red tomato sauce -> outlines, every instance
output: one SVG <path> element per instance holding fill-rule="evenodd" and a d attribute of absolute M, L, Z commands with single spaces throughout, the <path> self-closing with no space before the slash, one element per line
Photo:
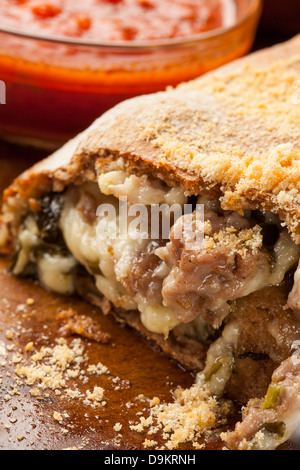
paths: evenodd
<path fill-rule="evenodd" d="M 247 8 L 248 0 L 39 0 L 0 0 L 0 79 L 6 85 L 6 104 L 0 106 L 0 137 L 52 147 L 58 146 L 84 129 L 103 113 L 121 101 L 142 94 L 155 92 L 199 76 L 245 54 L 251 46 L 254 36 L 254 18 L 237 24 L 237 19 L 242 18 Z M 204 38 L 190 42 L 180 40 L 223 26 L 231 26 L 236 25 L 217 34 L 214 39 Z M 136 44 L 156 40 L 169 40 L 178 39 L 179 45 L 137 48 Z M 1 28 L 11 29 L 19 33 L 26 33 L 29 37 L 1 32 Z M 60 40 L 73 38 L 76 42 Z M 36 39 L 37 34 L 47 39 Z M 100 45 L 109 41 L 110 46 Z M 53 38 L 59 41 L 50 41 L 46 38 Z M 92 40 L 94 45 L 87 45 Z"/>
<path fill-rule="evenodd" d="M 218 28 L 230 22 L 229 10 L 232 6 L 232 0 L 50 0 L 46 1 L 38 0 L 1 0 L 0 9 L 1 26 L 15 28 L 21 32 L 42 34 L 47 36 L 80 38 L 102 42 L 121 42 L 144 41 L 187 37 Z"/>

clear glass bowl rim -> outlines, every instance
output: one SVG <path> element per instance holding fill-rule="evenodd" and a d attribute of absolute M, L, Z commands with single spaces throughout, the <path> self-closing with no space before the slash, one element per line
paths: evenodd
<path fill-rule="evenodd" d="M 100 43 L 96 41 L 88 41 L 62 37 L 54 37 L 28 33 L 24 32 L 20 32 L 16 29 L 10 28 L 0 27 L 0 33 L 9 34 L 9 35 L 25 39 L 47 42 L 48 43 L 81 47 L 89 47 L 103 49 L 117 49 L 124 52 L 143 51 L 155 49 L 171 49 L 180 47 L 184 47 L 196 45 L 207 40 L 216 39 L 225 35 L 239 28 L 252 17 L 259 16 L 262 10 L 262 0 L 251 0 L 251 3 L 248 8 L 245 15 L 231 26 L 219 28 L 203 33 L 183 38 L 177 38 L 171 39 L 136 42 L 133 44 L 129 44 L 126 42 L 106 42 Z"/>

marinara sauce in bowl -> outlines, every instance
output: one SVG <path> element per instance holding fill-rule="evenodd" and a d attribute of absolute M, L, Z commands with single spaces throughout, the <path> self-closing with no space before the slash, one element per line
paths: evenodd
<path fill-rule="evenodd" d="M 84 0 L 50 0 L 45 2 L 40 0 L 2 0 L 0 4 L 0 83 L 1 87 L 0 124 L 0 136 L 17 142 L 55 148 L 87 127 L 94 119 L 119 102 L 137 95 L 151 93 L 196 77 L 247 53 L 253 43 L 261 8 L 261 0 Z"/>

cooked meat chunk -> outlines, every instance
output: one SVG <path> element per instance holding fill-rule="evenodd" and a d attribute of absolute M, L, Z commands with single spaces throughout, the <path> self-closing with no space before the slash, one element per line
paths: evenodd
<path fill-rule="evenodd" d="M 226 385 L 225 390 L 226 396 L 241 406 L 245 406 L 252 397 L 263 397 L 267 390 L 272 376 L 272 374 L 278 365 L 266 355 L 262 354 L 248 353 L 235 357 L 231 376 Z"/>
<path fill-rule="evenodd" d="M 291 276 L 286 276 L 285 281 L 279 286 L 269 286 L 246 297 L 236 300 L 231 313 L 226 322 L 234 323 L 239 332 L 233 351 L 235 357 L 234 362 L 233 372 L 226 386 L 226 393 L 237 402 L 244 404 L 252 397 L 261 397 L 265 394 L 273 372 L 279 364 L 290 356 L 295 342 L 300 341 L 300 324 L 291 310 L 286 308 L 286 298 L 292 282 Z"/>
<path fill-rule="evenodd" d="M 148 304 L 154 305 L 158 305 L 162 303 L 162 292 L 161 294 L 163 279 L 166 274 L 167 268 L 164 263 L 155 255 L 155 251 L 159 246 L 158 242 L 153 241 L 148 244 L 145 250 L 138 253 L 131 259 L 131 271 L 126 277 L 121 280 L 122 283 L 132 298 L 139 304 L 147 301 Z"/>
<path fill-rule="evenodd" d="M 230 315 L 225 319 L 223 328 L 216 340 L 212 343 L 207 353 L 205 369 L 198 374 L 197 382 L 204 383 L 215 395 L 222 396 L 225 391 L 229 398 L 243 405 L 247 403 L 249 399 L 255 397 L 260 398 L 265 395 L 274 370 L 293 353 L 294 347 L 300 340 L 300 323 L 291 310 L 286 308 L 286 298 L 292 282 L 291 276 L 287 275 L 285 281 L 279 286 L 270 286 L 239 299 L 233 303 Z"/>
<path fill-rule="evenodd" d="M 299 353 L 292 356 L 283 362 L 274 373 L 266 395 L 263 399 L 253 399 L 249 401 L 248 405 L 243 411 L 242 422 L 238 423 L 234 431 L 225 433 L 222 436 L 224 440 L 231 449 L 256 449 L 271 450 L 287 440 L 292 434 L 299 423 L 300 395 L 300 355 Z"/>
<path fill-rule="evenodd" d="M 236 301 L 232 312 L 229 318 L 230 321 L 234 321 L 239 330 L 239 334 L 236 349 L 236 354 L 240 356 L 245 356 L 249 352 L 260 355 L 264 354 L 270 357 L 277 365 L 290 356 L 294 342 L 300 339 L 300 323 L 290 309 L 286 308 L 286 297 L 291 284 L 289 275 L 280 286 L 269 286 L 246 297 Z"/>
<path fill-rule="evenodd" d="M 190 243 L 197 229 L 196 210 L 191 214 L 183 216 L 174 226 L 171 232 L 170 241 L 165 248 L 157 250 L 157 254 L 164 260 L 170 270 L 170 274 L 165 278 L 162 291 L 164 304 L 172 308 L 176 317 L 182 322 L 186 323 L 191 321 L 200 315 L 215 328 L 219 327 L 230 311 L 230 306 L 228 302 L 246 295 L 260 287 L 261 275 L 270 272 L 270 256 L 262 246 L 262 238 L 260 234 L 260 228 L 244 217 L 230 212 L 219 215 L 214 211 L 207 209 L 205 213 L 205 235 L 203 243 L 197 241 Z M 178 235 L 178 224 L 185 224 L 181 239 Z"/>

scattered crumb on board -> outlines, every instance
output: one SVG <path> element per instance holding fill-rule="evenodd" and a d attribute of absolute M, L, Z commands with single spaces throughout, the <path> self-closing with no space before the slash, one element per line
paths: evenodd
<path fill-rule="evenodd" d="M 131 429 L 141 433 L 147 432 L 148 436 L 154 436 L 160 431 L 165 442 L 164 447 L 169 450 L 178 449 L 179 445 L 185 443 L 192 443 L 196 449 L 200 449 L 199 440 L 206 432 L 216 428 L 230 411 L 230 403 L 225 401 L 220 401 L 213 397 L 208 389 L 196 384 L 187 389 L 177 388 L 173 394 L 173 401 L 168 403 L 162 403 L 158 397 L 154 397 L 149 403 L 150 408 L 150 412 L 148 417 L 141 416 L 138 423 L 130 426 Z M 156 446 L 156 442 L 147 438 L 144 442 L 144 448 Z"/>
<path fill-rule="evenodd" d="M 25 384 L 30 387 L 30 395 L 40 401 L 52 391 L 57 397 L 75 400 L 81 400 L 84 405 L 97 409 L 103 409 L 110 404 L 106 396 L 106 389 L 99 385 L 88 390 L 88 381 L 91 376 L 109 376 L 114 392 L 130 387 L 129 381 L 112 376 L 107 366 L 100 362 L 92 365 L 85 350 L 87 338 L 58 337 L 51 346 L 37 346 L 34 341 L 29 341 L 25 346 L 23 351 L 15 350 L 14 339 L 19 333 L 10 329 L 6 334 L 7 343 L 0 341 L 0 364 L 4 370 L 8 361 L 13 365 L 16 376 L 15 385 L 3 395 L 1 388 L 3 375 L 0 375 L 0 398 L 9 401 L 13 395 L 20 395 L 19 387 Z M 113 431 L 117 433 L 114 442 L 116 448 L 121 446 L 122 433 L 139 433 L 144 436 L 143 449 L 178 449 L 183 443 L 191 443 L 195 449 L 201 449 L 204 444 L 199 444 L 199 440 L 206 432 L 217 428 L 231 408 L 228 403 L 219 401 L 209 393 L 210 392 L 197 384 L 188 389 L 177 388 L 173 393 L 173 401 L 165 403 L 157 396 L 150 399 L 141 394 L 136 397 L 135 402 L 144 403 L 143 412 L 137 412 L 137 422 L 128 421 L 125 414 L 122 421 L 116 422 L 113 427 Z M 69 415 L 57 409 L 53 414 L 53 423 L 59 425 L 63 434 L 69 433 L 64 424 Z M 17 310 L 23 312 L 29 307 L 35 305 L 34 299 L 28 301 Z M 134 403 L 126 403 L 126 409 L 132 407 Z M 74 319 L 74 314 L 69 316 Z M 81 386 L 86 383 L 86 387 Z"/>

